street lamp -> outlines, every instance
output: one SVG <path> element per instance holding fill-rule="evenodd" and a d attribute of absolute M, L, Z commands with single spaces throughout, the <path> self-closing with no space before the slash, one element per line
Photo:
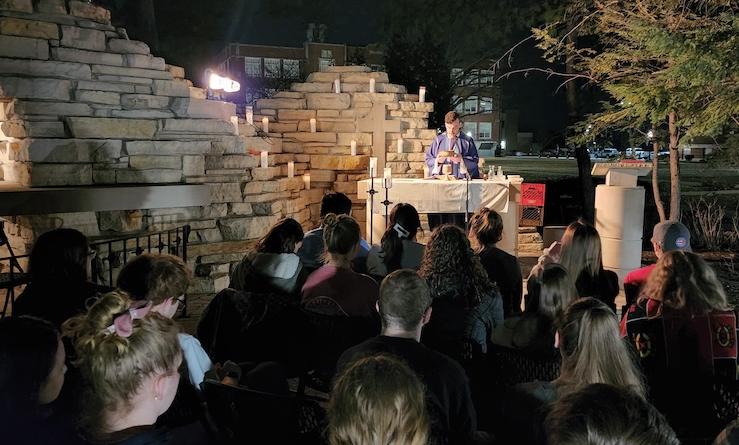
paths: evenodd
<path fill-rule="evenodd" d="M 232 93 L 240 91 L 240 83 L 230 78 L 221 75 L 210 69 L 207 69 L 205 73 L 206 75 L 208 99 L 213 98 L 212 92 L 217 91 L 222 91 L 225 93 Z M 218 98 L 221 99 L 220 94 L 217 94 Z"/>
<path fill-rule="evenodd" d="M 506 140 L 502 140 L 500 144 L 501 145 L 501 149 L 504 150 L 506 149 Z"/>

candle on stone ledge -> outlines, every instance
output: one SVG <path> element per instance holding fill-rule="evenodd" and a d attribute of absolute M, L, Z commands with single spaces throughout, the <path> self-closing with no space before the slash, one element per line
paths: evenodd
<path fill-rule="evenodd" d="M 315 118 L 311 118 L 310 121 L 310 131 L 311 133 L 315 133 L 317 130 L 317 122 Z"/>
<path fill-rule="evenodd" d="M 294 176 L 294 161 L 289 161 L 287 165 L 287 177 L 289 178 L 293 178 Z"/>
<path fill-rule="evenodd" d="M 351 145 L 350 143 L 351 150 L 351 154 L 352 156 L 356 156 L 357 154 L 357 141 L 355 140 L 351 140 Z"/>
<path fill-rule="evenodd" d="M 419 86 L 419 102 L 421 103 L 425 102 L 426 88 L 425 86 L 421 86 L 420 88 Z"/>
<path fill-rule="evenodd" d="M 334 80 L 334 92 L 338 94 L 339 93 L 341 93 L 340 78 L 339 80 L 338 78 Z"/>
<path fill-rule="evenodd" d="M 268 166 L 268 152 L 266 151 L 261 151 L 261 168 L 267 168 Z"/>
<path fill-rule="evenodd" d="M 383 183 L 384 187 L 388 189 L 392 188 L 392 171 L 390 167 L 386 167 L 385 169 L 384 167 Z"/>
<path fill-rule="evenodd" d="M 377 157 L 370 157 L 370 163 L 369 167 L 370 173 L 370 177 L 372 178 L 376 177 L 377 171 L 377 164 L 378 160 Z"/>
<path fill-rule="evenodd" d="M 246 109 L 245 118 L 247 123 L 249 124 L 253 124 L 253 107 L 251 106 L 247 106 Z"/>
<path fill-rule="evenodd" d="M 264 133 L 268 133 L 269 131 L 269 118 L 267 117 L 263 117 L 262 120 L 262 129 Z"/>
<path fill-rule="evenodd" d="M 397 153 L 403 153 L 403 148 L 404 140 L 401 138 L 400 137 L 397 141 Z"/>
<path fill-rule="evenodd" d="M 311 181 L 310 177 L 310 173 L 305 173 L 303 176 L 303 180 L 305 185 L 305 189 L 308 190 L 310 189 Z"/>
<path fill-rule="evenodd" d="M 370 78 L 369 81 L 369 93 L 375 93 L 375 84 L 376 82 L 375 78 Z"/>

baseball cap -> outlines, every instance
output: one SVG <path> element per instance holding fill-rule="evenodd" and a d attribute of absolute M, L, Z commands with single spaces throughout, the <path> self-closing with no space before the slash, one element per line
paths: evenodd
<path fill-rule="evenodd" d="M 687 227 L 682 223 L 675 221 L 663 221 L 654 226 L 653 232 L 652 241 L 659 244 L 664 252 L 675 250 L 692 251 L 690 243 L 690 233 Z"/>

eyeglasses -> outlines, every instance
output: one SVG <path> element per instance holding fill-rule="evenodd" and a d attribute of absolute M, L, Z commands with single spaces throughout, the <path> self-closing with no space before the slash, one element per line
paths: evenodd
<path fill-rule="evenodd" d="M 87 255 L 90 260 L 95 259 L 97 255 L 97 251 L 93 249 L 90 249 Z"/>
<path fill-rule="evenodd" d="M 178 306 L 176 313 L 176 316 L 184 316 L 182 315 L 186 313 L 187 304 L 187 300 L 184 294 L 176 298 L 175 301 L 177 302 Z"/>

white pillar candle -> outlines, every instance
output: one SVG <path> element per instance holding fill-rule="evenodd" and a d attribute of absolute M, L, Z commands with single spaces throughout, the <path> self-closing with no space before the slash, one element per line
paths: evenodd
<path fill-rule="evenodd" d="M 378 159 L 375 157 L 370 157 L 370 164 L 369 168 L 370 172 L 370 177 L 372 178 L 376 177 L 377 169 L 377 165 Z"/>
<path fill-rule="evenodd" d="M 338 78 L 334 80 L 334 92 L 338 94 L 339 93 L 341 93 L 340 78 L 339 80 Z"/>
<path fill-rule="evenodd" d="M 315 118 L 311 118 L 310 121 L 310 129 L 311 133 L 315 133 L 317 130 L 317 122 Z"/>
<path fill-rule="evenodd" d="M 351 147 L 351 154 L 352 156 L 356 156 L 357 154 L 357 141 L 355 140 L 351 140 L 350 149 Z"/>
<path fill-rule="evenodd" d="M 375 93 L 375 84 L 376 82 L 375 78 L 370 78 L 369 81 L 369 93 Z"/>
<path fill-rule="evenodd" d="M 247 106 L 246 109 L 245 118 L 248 124 L 253 124 L 253 107 L 251 106 Z"/>
<path fill-rule="evenodd" d="M 263 117 L 262 120 L 262 129 L 264 133 L 268 133 L 269 131 L 269 118 L 267 117 Z"/>
<path fill-rule="evenodd" d="M 305 185 L 305 189 L 308 190 L 310 189 L 311 182 L 309 173 L 305 173 L 303 176 L 303 180 Z"/>
<path fill-rule="evenodd" d="M 397 141 L 397 153 L 403 153 L 403 148 L 404 140 L 401 138 L 400 137 Z"/>
<path fill-rule="evenodd" d="M 385 169 L 384 167 L 383 184 L 386 189 L 392 188 L 392 172 L 390 167 L 386 167 Z"/>
<path fill-rule="evenodd" d="M 234 127 L 234 133 L 235 135 L 239 135 L 239 123 L 238 125 L 239 120 L 238 116 L 235 115 L 230 117 L 231 122 Z"/>
<path fill-rule="evenodd" d="M 420 87 L 419 88 L 419 102 L 423 103 L 424 101 L 425 103 L 426 87 L 422 86 Z"/>
<path fill-rule="evenodd" d="M 287 177 L 289 178 L 293 178 L 294 176 L 294 161 L 289 161 L 287 165 Z"/>
<path fill-rule="evenodd" d="M 261 168 L 267 168 L 268 166 L 268 152 L 266 151 L 261 151 Z"/>

